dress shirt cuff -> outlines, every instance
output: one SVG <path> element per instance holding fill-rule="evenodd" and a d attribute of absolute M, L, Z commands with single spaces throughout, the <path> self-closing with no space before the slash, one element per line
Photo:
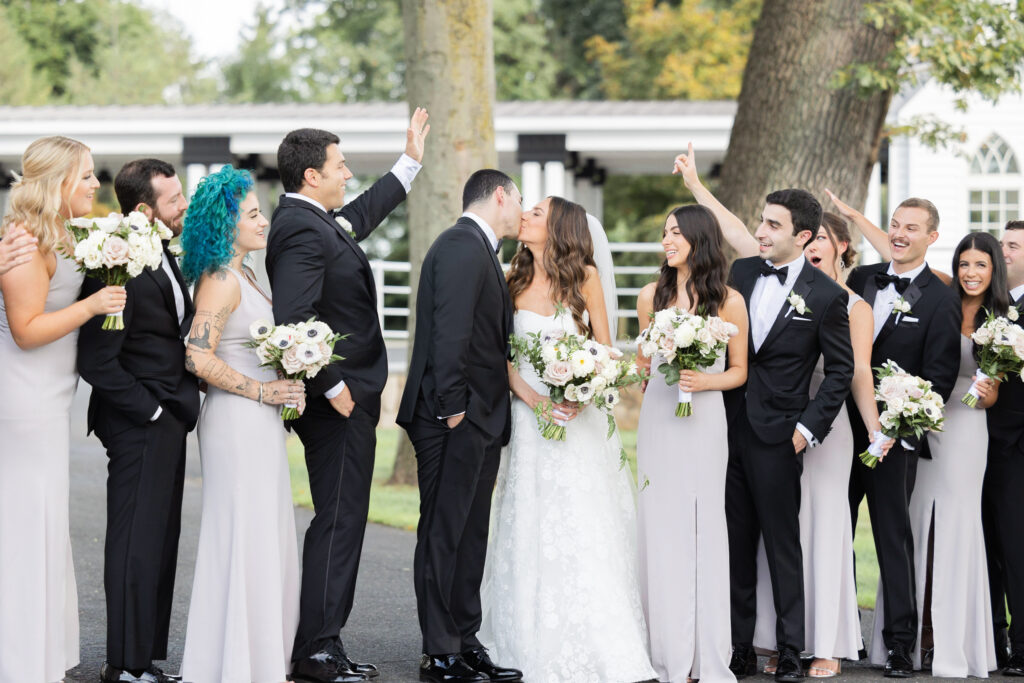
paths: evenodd
<path fill-rule="evenodd" d="M 465 415 L 465 411 L 462 411 L 462 412 L 451 415 L 445 416 L 438 416 L 438 418 L 436 419 L 442 420 L 446 420 L 451 418 L 454 417 Z"/>
<path fill-rule="evenodd" d="M 344 391 L 346 384 L 344 380 L 337 382 L 337 384 L 323 393 L 326 399 L 330 400 L 334 398 Z"/>
<path fill-rule="evenodd" d="M 796 428 L 804 437 L 808 444 L 808 448 L 813 448 L 819 445 L 818 441 L 810 431 L 801 423 L 797 423 Z"/>
<path fill-rule="evenodd" d="M 902 440 L 900 442 L 904 449 L 910 451 L 914 451 L 915 447 L 909 443 L 904 439 L 900 439 Z"/>
<path fill-rule="evenodd" d="M 422 167 L 420 163 L 403 153 L 391 170 L 404 188 L 407 195 L 411 190 L 412 183 L 417 174 Z"/>
<path fill-rule="evenodd" d="M 162 412 L 162 406 L 158 406 L 158 408 L 150 419 L 150 422 L 154 422 L 161 416 Z"/>

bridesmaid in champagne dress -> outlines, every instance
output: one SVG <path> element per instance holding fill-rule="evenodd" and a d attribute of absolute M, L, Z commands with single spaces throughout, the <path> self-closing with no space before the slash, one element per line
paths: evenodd
<path fill-rule="evenodd" d="M 25 229 L 38 240 L 38 250 L 31 253 L 27 263 L 11 268 L 0 277 L 3 295 L 0 301 L 0 683 L 54 682 L 79 662 L 78 606 L 69 530 L 69 411 L 79 377 L 75 368 L 77 329 L 93 316 L 121 311 L 125 300 L 124 288 L 110 286 L 78 302 L 83 276 L 60 251 L 69 244 L 63 220 L 91 213 L 94 193 L 99 184 L 94 175 L 92 158 L 87 147 L 69 138 L 53 137 L 33 141 L 22 158 L 23 177 L 12 188 L 9 212 L 4 221 L 5 239 L 15 239 L 14 232 Z"/>
<path fill-rule="evenodd" d="M 653 312 L 675 306 L 687 311 L 719 316 L 739 328 L 728 344 L 729 369 L 722 358 L 702 372 L 683 371 L 678 388 L 693 392 L 693 416 L 676 418 L 677 387 L 667 385 L 656 367 L 662 359 L 645 359 L 655 367 L 646 388 L 638 424 L 637 459 L 639 479 L 650 483 L 639 496 L 638 539 L 642 598 L 650 634 L 651 659 L 660 681 L 679 683 L 697 678 L 706 683 L 736 680 L 728 666 L 731 657 L 729 558 L 724 496 L 728 453 L 726 413 L 721 392 L 742 385 L 746 380 L 748 324 L 743 296 L 726 286 L 726 263 L 721 246 L 720 228 L 713 214 L 703 206 L 691 205 L 675 209 L 665 221 L 662 243 L 666 256 L 658 282 L 646 285 L 638 296 L 638 317 L 645 322 Z"/>
<path fill-rule="evenodd" d="M 182 669 L 183 680 L 192 682 L 219 681 L 226 683 L 282 683 L 290 670 L 292 645 L 298 621 L 299 567 L 284 429 L 278 406 L 287 402 L 304 405 L 304 388 L 301 381 L 277 380 L 275 370 L 261 366 L 254 350 L 246 347 L 254 321 L 273 321 L 271 301 L 258 286 L 253 275 L 242 263 L 246 253 L 265 247 L 268 221 L 261 215 L 249 173 L 227 166 L 200 182 L 186 218 L 182 238 L 185 255 L 181 268 L 188 281 L 198 280 L 195 299 L 197 309 L 186 353 L 187 368 L 209 385 L 198 426 L 203 479 L 203 509 Z"/>

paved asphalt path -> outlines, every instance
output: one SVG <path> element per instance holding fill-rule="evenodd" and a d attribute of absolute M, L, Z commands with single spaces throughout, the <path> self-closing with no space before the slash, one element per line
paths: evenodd
<path fill-rule="evenodd" d="M 412 579 L 414 533 L 371 524 L 367 530 L 354 609 L 343 637 L 350 655 L 359 660 L 374 662 L 382 671 L 380 682 L 415 682 L 420 648 Z M 82 384 L 72 414 L 71 489 L 71 529 L 78 590 L 81 632 L 81 663 L 65 678 L 69 682 L 96 682 L 105 651 L 105 611 L 102 581 L 105 503 L 106 456 L 97 438 L 85 436 L 85 411 L 89 386 Z M 201 510 L 201 474 L 197 445 L 193 435 L 189 442 L 178 567 L 168 660 L 160 664 L 166 671 L 177 672 L 180 667 Z M 842 678 L 860 681 L 884 681 L 880 671 L 864 665 L 847 663 Z M 296 507 L 296 523 L 299 540 L 311 517 L 311 511 Z M 871 612 L 864 612 L 865 630 L 870 628 Z M 754 682 L 770 680 L 761 675 L 747 679 Z M 928 678 L 919 674 L 917 680 Z"/>

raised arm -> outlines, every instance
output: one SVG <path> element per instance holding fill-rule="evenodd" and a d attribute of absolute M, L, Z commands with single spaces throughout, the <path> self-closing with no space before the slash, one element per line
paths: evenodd
<path fill-rule="evenodd" d="M 737 253 L 741 257 L 758 256 L 758 243 L 740 219 L 731 212 L 701 183 L 697 172 L 693 145 L 689 142 L 687 154 L 679 154 L 674 161 L 673 174 L 681 174 L 685 185 L 694 196 L 697 202 L 711 210 L 718 220 L 725 240 Z"/>
<path fill-rule="evenodd" d="M 853 223 L 869 243 L 878 253 L 881 261 L 889 261 L 891 257 L 887 233 L 866 218 L 863 214 L 842 201 L 830 189 L 825 189 L 825 193 L 835 206 L 839 215 Z"/>
<path fill-rule="evenodd" d="M 45 305 L 50 286 L 51 274 L 47 265 L 47 257 L 37 250 L 29 253 L 29 260 L 20 267 L 12 269 L 0 276 L 0 282 L 9 326 L 15 343 L 23 350 L 30 350 L 50 343 L 77 329 L 95 316 L 117 313 L 124 308 L 126 297 L 124 287 L 102 287 L 93 292 L 89 296 L 56 311 L 46 312 Z M 63 258 L 58 255 L 47 255 L 51 258 Z"/>
<path fill-rule="evenodd" d="M 262 383 L 239 372 L 215 354 L 225 326 L 240 301 L 240 285 L 237 279 L 223 269 L 210 274 L 203 274 L 196 287 L 195 302 L 196 311 L 186 348 L 185 363 L 187 370 L 211 386 L 252 400 L 275 405 L 279 405 L 291 401 L 298 403 L 304 400 L 305 389 L 303 382 L 283 379 Z"/>

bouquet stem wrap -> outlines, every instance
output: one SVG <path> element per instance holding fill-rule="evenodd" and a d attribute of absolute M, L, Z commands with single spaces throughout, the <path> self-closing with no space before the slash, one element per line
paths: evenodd
<path fill-rule="evenodd" d="M 990 378 L 988 375 L 979 368 L 975 371 L 974 379 L 968 391 L 961 400 L 963 404 L 971 408 L 975 408 L 980 397 L 977 390 L 978 382 Z"/>
<path fill-rule="evenodd" d="M 123 312 L 117 312 L 106 316 L 102 325 L 102 330 L 124 330 Z"/>
<path fill-rule="evenodd" d="M 875 431 L 871 438 L 871 442 L 867 450 L 859 455 L 860 459 L 868 468 L 874 469 L 880 461 L 882 457 L 882 440 L 888 437 L 881 431 Z"/>
<path fill-rule="evenodd" d="M 676 417 L 687 417 L 692 415 L 692 393 L 677 388 L 678 394 L 678 401 L 675 413 Z"/>

